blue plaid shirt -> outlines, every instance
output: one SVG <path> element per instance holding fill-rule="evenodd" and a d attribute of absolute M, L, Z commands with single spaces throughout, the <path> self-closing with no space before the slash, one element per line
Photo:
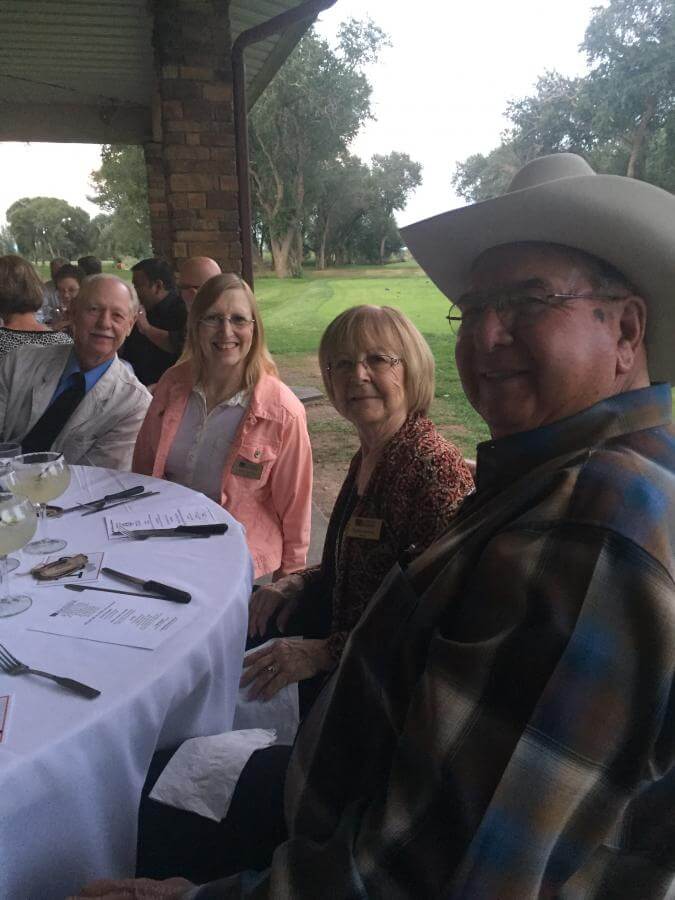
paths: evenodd
<path fill-rule="evenodd" d="M 614 396 L 565 421 L 479 446 L 477 488 L 444 535 L 404 572 L 395 566 L 375 596 L 347 644 L 340 665 L 301 728 L 285 785 L 290 838 L 277 849 L 270 871 L 227 878 L 196 891 L 197 897 L 344 898 L 449 898 L 467 900 L 528 900 L 532 898 L 667 898 L 675 888 L 675 444 L 669 387 L 661 385 Z"/>

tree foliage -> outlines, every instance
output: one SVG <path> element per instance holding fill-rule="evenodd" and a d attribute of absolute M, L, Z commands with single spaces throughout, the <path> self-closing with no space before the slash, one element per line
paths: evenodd
<path fill-rule="evenodd" d="M 72 259 L 91 252 L 95 243 L 89 215 L 81 208 L 72 206 L 62 199 L 43 197 L 21 198 L 7 209 L 6 215 L 12 235 L 21 254 L 35 261 L 47 260 L 59 256 Z"/>
<path fill-rule="evenodd" d="M 370 21 L 349 20 L 340 27 L 335 50 L 312 30 L 305 35 L 256 104 L 250 116 L 251 151 L 251 175 L 256 204 L 268 230 L 276 274 L 282 277 L 298 273 L 302 260 L 303 228 L 313 203 L 322 193 L 321 175 L 329 172 L 331 163 L 347 153 L 348 144 L 365 120 L 371 117 L 370 101 L 371 87 L 363 70 L 366 64 L 373 61 L 387 40 L 383 32 Z"/>
<path fill-rule="evenodd" d="M 546 153 L 572 151 L 584 155 L 597 171 L 639 178 L 675 192 L 675 6 L 671 0 L 611 0 L 607 6 L 595 8 L 582 45 L 590 66 L 588 76 L 571 80 L 556 72 L 548 72 L 538 79 L 534 94 L 509 103 L 505 112 L 512 126 L 503 133 L 501 145 L 487 155 L 475 154 L 457 166 L 452 180 L 455 190 L 467 200 L 478 201 L 503 193 L 515 172 L 528 160 Z"/>
<path fill-rule="evenodd" d="M 91 182 L 97 193 L 89 199 L 108 214 L 107 219 L 95 218 L 100 240 L 99 254 L 107 258 L 128 254 L 139 257 L 151 255 L 150 225 L 145 161 L 142 148 L 134 145 L 103 145 L 101 155 L 101 168 L 91 173 Z"/>

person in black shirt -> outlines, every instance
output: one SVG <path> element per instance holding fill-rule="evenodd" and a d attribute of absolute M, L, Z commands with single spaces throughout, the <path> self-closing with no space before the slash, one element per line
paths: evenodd
<path fill-rule="evenodd" d="M 132 280 L 148 322 L 155 327 L 168 331 L 179 331 L 184 328 L 187 316 L 186 306 L 175 286 L 172 270 L 166 261 L 156 258 L 150 258 L 139 261 L 132 268 Z M 153 385 L 159 380 L 163 373 L 177 361 L 178 353 L 163 350 L 142 334 L 136 324 L 133 330 L 125 342 L 119 355 L 131 364 L 138 379 L 145 385 Z"/>

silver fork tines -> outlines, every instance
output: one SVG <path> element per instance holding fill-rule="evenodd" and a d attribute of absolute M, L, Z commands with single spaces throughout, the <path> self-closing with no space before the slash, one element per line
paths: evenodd
<path fill-rule="evenodd" d="M 46 678 L 53 681 L 63 687 L 88 699 L 92 699 L 100 695 L 99 691 L 73 679 L 55 675 L 39 670 L 33 669 L 22 663 L 8 651 L 6 647 L 0 643 L 0 670 L 10 675 L 32 674 Z"/>

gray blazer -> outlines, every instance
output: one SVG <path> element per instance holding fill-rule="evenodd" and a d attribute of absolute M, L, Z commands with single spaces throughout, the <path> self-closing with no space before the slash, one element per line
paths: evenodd
<path fill-rule="evenodd" d="M 110 367 L 86 395 L 52 445 L 52 450 L 62 452 L 68 463 L 130 470 L 135 440 L 152 398 L 148 391 L 116 356 Z M 0 362 L 0 440 L 20 442 L 46 410 L 70 356 L 72 347 L 67 345 L 39 346 L 26 345 L 7 354 Z"/>

